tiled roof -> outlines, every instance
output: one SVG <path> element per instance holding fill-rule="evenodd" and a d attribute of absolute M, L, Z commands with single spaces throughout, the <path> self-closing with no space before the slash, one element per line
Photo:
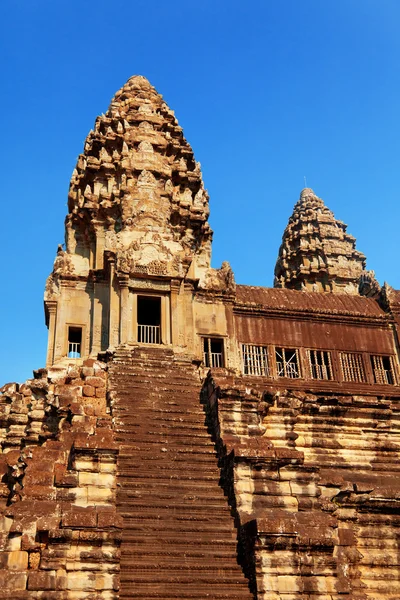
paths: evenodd
<path fill-rule="evenodd" d="M 354 295 L 314 292 L 299 291 L 287 289 L 258 287 L 252 286 L 236 285 L 236 298 L 237 302 L 246 304 L 261 305 L 271 309 L 276 309 L 302 311 L 306 311 L 342 314 L 351 314 L 367 316 L 383 316 L 385 313 L 375 300 L 370 298 Z"/>

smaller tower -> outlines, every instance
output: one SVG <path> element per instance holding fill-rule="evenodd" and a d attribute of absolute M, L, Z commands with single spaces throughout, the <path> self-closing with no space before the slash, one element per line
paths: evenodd
<path fill-rule="evenodd" d="M 311 188 L 306 188 L 302 191 L 284 232 L 275 269 L 274 287 L 281 287 L 300 290 L 354 294 L 358 294 L 358 287 L 361 274 L 365 268 L 366 257 L 355 249 L 355 238 L 346 232 L 347 226 L 343 222 L 336 219 L 333 214 L 325 205 L 322 199 L 316 196 Z"/>

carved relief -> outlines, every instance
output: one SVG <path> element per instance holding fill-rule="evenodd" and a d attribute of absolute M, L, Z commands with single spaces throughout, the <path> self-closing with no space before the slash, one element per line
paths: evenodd
<path fill-rule="evenodd" d="M 306 188 L 302 192 L 284 233 L 275 270 L 274 286 L 301 290 L 349 293 L 358 294 L 358 285 L 360 276 L 365 266 L 365 257 L 355 249 L 355 238 L 346 232 L 346 226 L 342 221 L 337 220 L 321 199 L 317 197 L 311 189 Z"/>
<path fill-rule="evenodd" d="M 224 261 L 219 270 L 211 269 L 207 271 L 205 283 L 205 288 L 211 290 L 218 292 L 222 292 L 226 294 L 234 294 L 236 287 L 233 272 L 229 262 Z"/>
<path fill-rule="evenodd" d="M 156 185 L 156 180 L 154 176 L 150 171 L 144 170 L 140 173 L 140 174 L 138 178 L 138 187 L 155 187 Z"/>

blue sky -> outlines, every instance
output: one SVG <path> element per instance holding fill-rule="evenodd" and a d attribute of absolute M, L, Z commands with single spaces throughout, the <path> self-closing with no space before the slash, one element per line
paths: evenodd
<path fill-rule="evenodd" d="M 33 368 L 44 367 L 47 339 L 43 313 L 43 289 L 59 243 L 63 241 L 69 179 L 86 136 L 98 114 L 106 111 L 112 96 L 132 74 L 145 74 L 174 111 L 202 167 L 205 183 L 211 198 L 211 224 L 214 230 L 213 265 L 218 268 L 223 260 L 230 260 L 238 283 L 271 286 L 281 236 L 305 180 L 357 238 L 357 248 L 367 255 L 367 268 L 375 270 L 378 279 L 400 289 L 398 262 L 399 197 L 400 3 L 396 0 L 203 0 L 199 2 L 178 1 L 104 0 L 3 0 L 0 9 L 1 90 L 2 238 L 2 342 L 0 346 L 0 383 L 30 377 Z"/>

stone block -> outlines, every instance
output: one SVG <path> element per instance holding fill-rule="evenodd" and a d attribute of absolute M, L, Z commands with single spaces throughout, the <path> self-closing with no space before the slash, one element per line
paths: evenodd
<path fill-rule="evenodd" d="M 94 592 L 96 589 L 95 583 L 95 579 L 92 573 L 88 572 L 76 571 L 72 571 L 67 573 L 67 590 L 85 590 L 85 592 Z"/>
<path fill-rule="evenodd" d="M 98 376 L 94 376 L 92 377 L 87 377 L 85 381 L 86 386 L 87 385 L 95 387 L 93 388 L 99 388 L 97 387 L 103 388 L 105 387 L 105 383 L 104 378 Z"/>
<path fill-rule="evenodd" d="M 104 487 L 108 488 L 115 487 L 116 483 L 115 478 L 113 475 L 106 473 L 94 472 L 96 473 L 82 472 L 79 475 L 79 486 L 91 486 Z"/>
<path fill-rule="evenodd" d="M 0 569 L 8 569 L 12 571 L 23 571 L 27 569 L 28 565 L 28 553 L 25 551 L 15 550 L 17 551 L 3 552 L 0 553 Z"/>
<path fill-rule="evenodd" d="M 69 511 L 63 513 L 62 519 L 62 523 L 63 527 L 79 528 L 83 528 L 90 527 L 88 528 L 96 527 L 97 523 L 97 515 L 96 511 L 94 507 L 80 508 L 76 507 Z"/>
<path fill-rule="evenodd" d="M 82 374 L 86 379 L 86 377 L 90 377 L 94 376 L 94 368 L 92 367 L 88 367 L 84 366 L 83 368 L 82 366 Z"/>
<path fill-rule="evenodd" d="M 82 389 L 82 392 L 83 396 L 87 397 L 91 397 L 95 395 L 95 390 L 94 386 L 88 385 L 84 385 Z"/>
<path fill-rule="evenodd" d="M 8 570 L 2 569 L 0 572 L 0 590 L 9 590 L 13 592 L 17 592 L 26 589 L 27 578 L 27 574 L 23 572 L 13 572 Z"/>
<path fill-rule="evenodd" d="M 114 493 L 112 489 L 99 488 L 96 486 L 87 486 L 88 494 L 88 503 L 101 504 L 108 503 L 112 501 L 114 497 Z"/>
<path fill-rule="evenodd" d="M 34 571 L 29 573 L 28 582 L 28 590 L 55 590 L 56 582 L 56 576 L 55 571 Z"/>
<path fill-rule="evenodd" d="M 52 472 L 34 470 L 33 472 L 28 468 L 24 478 L 24 487 L 32 486 L 36 487 L 37 486 L 52 486 L 54 481 L 54 473 Z"/>
<path fill-rule="evenodd" d="M 30 569 L 34 570 L 39 568 L 41 557 L 41 555 L 39 551 L 33 551 L 29 553 L 29 569 Z"/>
<path fill-rule="evenodd" d="M 122 516 L 113 511 L 114 512 L 107 512 L 99 510 L 98 513 L 98 527 L 103 528 L 107 528 L 111 527 L 122 528 L 123 526 L 123 520 Z"/>
<path fill-rule="evenodd" d="M 47 500 L 56 500 L 56 492 L 55 488 L 50 487 L 43 485 L 29 485 L 29 495 L 30 499 Z"/>
<path fill-rule="evenodd" d="M 21 549 L 22 541 L 22 535 L 19 531 L 15 533 L 9 534 L 7 541 L 6 539 L 5 550 L 8 551 L 14 551 L 19 550 Z"/>

